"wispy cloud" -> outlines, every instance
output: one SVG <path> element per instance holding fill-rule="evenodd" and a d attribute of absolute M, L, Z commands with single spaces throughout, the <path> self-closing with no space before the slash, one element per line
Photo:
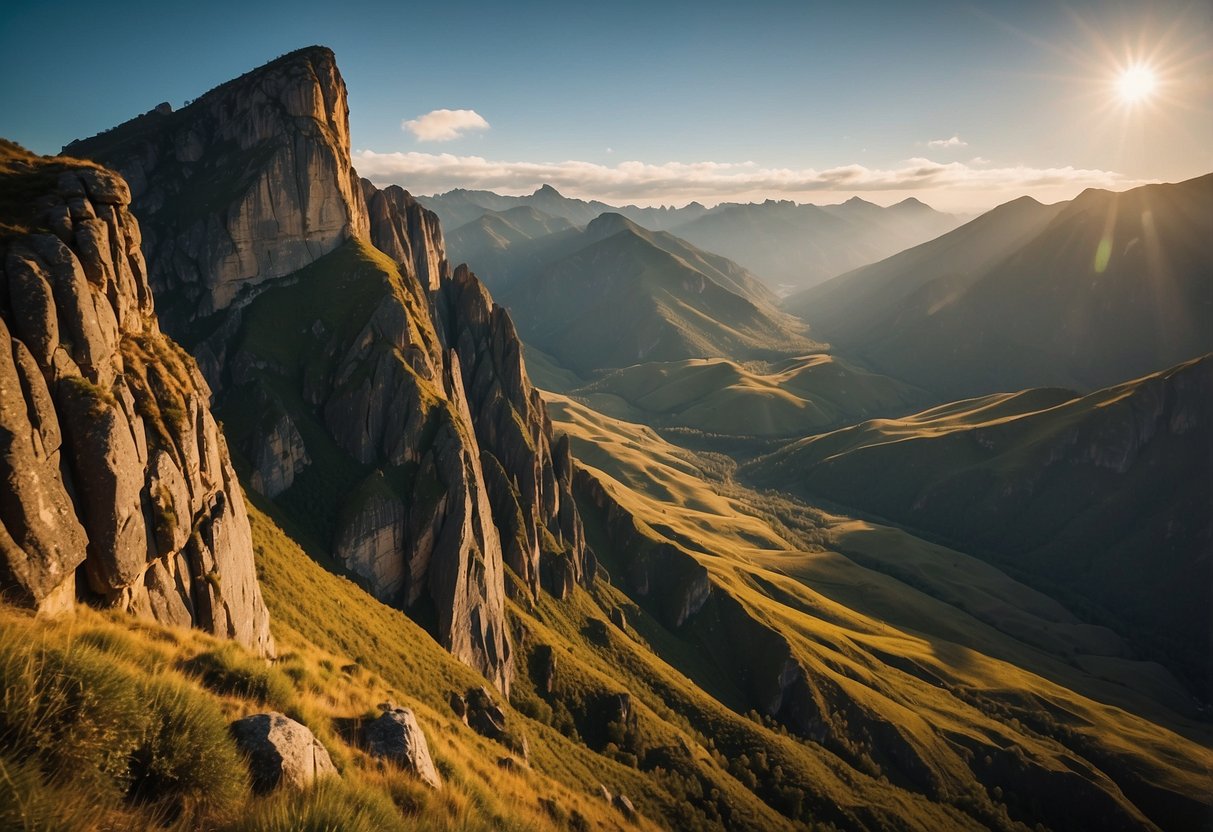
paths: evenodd
<path fill-rule="evenodd" d="M 1022 194 L 1047 189 L 1075 190 L 1087 187 L 1128 187 L 1140 183 L 1111 171 L 1067 167 L 1042 168 L 954 162 L 942 163 L 915 157 L 896 167 L 884 169 L 855 164 L 826 169 L 761 167 L 752 162 L 734 163 L 708 162 L 650 164 L 632 160 L 606 165 L 584 161 L 542 162 L 496 161 L 477 156 L 360 150 L 353 161 L 361 174 L 381 184 L 397 183 L 417 193 L 435 193 L 458 187 L 513 193 L 529 192 L 544 182 L 575 196 L 649 203 L 695 199 L 708 202 L 832 193 L 881 192 L 912 192 L 957 190 Z"/>
<path fill-rule="evenodd" d="M 939 149 L 947 149 L 968 147 L 968 143 L 960 138 L 958 135 L 953 135 L 952 137 L 944 139 L 937 139 L 926 142 L 927 147 Z"/>
<path fill-rule="evenodd" d="M 437 109 L 413 119 L 402 121 L 401 129 L 410 132 L 420 141 L 447 141 L 455 139 L 470 131 L 488 130 L 490 126 L 488 122 L 474 110 L 466 109 Z"/>

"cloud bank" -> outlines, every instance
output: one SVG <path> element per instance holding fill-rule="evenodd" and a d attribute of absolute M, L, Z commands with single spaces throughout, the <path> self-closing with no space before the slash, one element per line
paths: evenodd
<path fill-rule="evenodd" d="M 1020 194 L 1057 190 L 1071 195 L 1084 187 L 1125 188 L 1141 183 L 1111 171 L 1071 167 L 1042 168 L 954 162 L 942 163 L 923 158 L 911 158 L 895 168 L 881 169 L 855 164 L 826 169 L 761 167 L 752 162 L 736 163 L 707 162 L 650 164 L 631 160 L 609 165 L 583 161 L 543 162 L 494 161 L 479 156 L 362 150 L 353 155 L 359 173 L 380 184 L 395 183 L 421 194 L 442 192 L 454 188 L 482 189 L 514 194 L 530 192 L 543 183 L 578 197 L 651 204 L 696 200 L 710 203 L 735 200 L 806 197 L 828 193 L 888 192 L 892 194 L 953 191 Z"/>
<path fill-rule="evenodd" d="M 958 134 L 946 139 L 938 139 L 929 141 L 926 143 L 928 147 L 940 149 L 962 148 L 968 146 L 967 142 L 959 138 Z"/>
<path fill-rule="evenodd" d="M 412 133 L 419 141 L 447 141 L 455 139 L 470 131 L 488 130 L 490 126 L 488 122 L 474 110 L 466 109 L 437 109 L 413 119 L 402 122 L 401 129 Z"/>

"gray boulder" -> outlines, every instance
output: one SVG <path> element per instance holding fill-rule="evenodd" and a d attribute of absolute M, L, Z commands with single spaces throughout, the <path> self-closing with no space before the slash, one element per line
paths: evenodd
<path fill-rule="evenodd" d="M 390 759 L 415 775 L 432 788 L 441 790 L 442 781 L 432 760 L 426 739 L 411 708 L 390 707 L 378 718 L 364 727 L 364 742 L 369 753 L 374 756 Z"/>
<path fill-rule="evenodd" d="M 254 789 L 261 794 L 282 787 L 301 789 L 321 778 L 338 774 L 327 751 L 307 727 L 280 713 L 272 712 L 247 716 L 232 723 L 231 731 L 241 751 L 247 755 Z"/>

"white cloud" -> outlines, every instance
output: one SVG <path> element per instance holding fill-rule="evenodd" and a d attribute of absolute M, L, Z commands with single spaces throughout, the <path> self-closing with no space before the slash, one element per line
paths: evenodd
<path fill-rule="evenodd" d="M 958 134 L 946 139 L 938 139 L 929 141 L 926 143 L 928 147 L 940 149 L 962 148 L 968 146 L 967 142 L 959 138 Z"/>
<path fill-rule="evenodd" d="M 444 153 L 398 152 L 390 153 L 362 150 L 355 153 L 354 163 L 361 174 L 380 184 L 397 183 L 417 193 L 437 193 L 457 187 L 526 194 L 545 182 L 573 196 L 649 204 L 692 199 L 708 202 L 871 192 L 906 193 L 964 191 L 972 198 L 990 195 L 1031 193 L 1040 197 L 1068 198 L 1084 187 L 1125 188 L 1141 183 L 1111 171 L 1065 167 L 998 166 L 958 162 L 942 163 L 923 158 L 912 158 L 895 167 L 882 169 L 855 164 L 825 169 L 761 167 L 752 162 L 731 163 L 711 162 L 652 164 L 628 160 L 611 165 L 572 160 L 559 162 L 513 162 Z"/>
<path fill-rule="evenodd" d="M 468 131 L 488 130 L 490 126 L 488 122 L 474 110 L 466 109 L 437 109 L 413 119 L 402 122 L 401 128 L 410 132 L 420 141 L 448 141 L 458 138 Z"/>

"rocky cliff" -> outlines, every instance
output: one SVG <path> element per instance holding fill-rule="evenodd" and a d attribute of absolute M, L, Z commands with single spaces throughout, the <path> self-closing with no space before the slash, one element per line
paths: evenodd
<path fill-rule="evenodd" d="M 593 579 L 594 558 L 585 545 L 584 532 L 572 495 L 572 461 L 567 438 L 553 443 L 551 423 L 539 393 L 528 381 L 519 340 L 507 311 L 493 302 L 484 286 L 465 266 L 458 267 L 451 278 L 442 282 L 437 298 L 440 328 L 445 340 L 458 355 L 485 466 L 485 478 L 492 501 L 494 521 L 501 531 L 506 562 L 533 595 L 542 583 L 555 596 L 562 598 L 571 592 L 574 583 Z"/>
<path fill-rule="evenodd" d="M 369 234 L 369 220 L 362 187 L 351 165 L 346 90 L 331 51 L 318 47 L 292 53 L 210 91 L 175 113 L 165 104 L 93 138 L 65 146 L 64 154 L 100 160 L 121 173 L 131 185 L 133 212 L 145 222 L 143 250 L 150 265 L 149 282 L 163 299 L 161 313 L 169 333 L 180 338 L 187 323 L 228 307 L 245 291 L 264 281 L 289 274 L 316 260 L 352 236 Z"/>
<path fill-rule="evenodd" d="M 187 265 L 153 275 L 152 289 L 183 304 L 165 325 L 176 327 L 217 391 L 217 407 L 248 470 L 247 482 L 305 528 L 316 544 L 380 598 L 410 611 L 441 643 L 507 692 L 513 670 L 503 610 L 506 586 L 532 596 L 544 585 L 561 598 L 594 574 L 572 493 L 569 446 L 554 441 L 546 413 L 523 368 L 520 343 L 508 316 L 466 269 L 449 271 L 438 219 L 399 187 L 376 188 L 351 168 L 345 90 L 331 52 L 319 47 L 299 50 L 212 91 L 176 113 L 155 111 L 69 148 L 120 168 L 136 182 L 133 208 L 152 230 L 143 246 Z"/>
<path fill-rule="evenodd" d="M 192 359 L 159 330 L 127 184 L 112 172 L 83 163 L 37 157 L 6 143 L 0 147 L 0 176 L 4 190 L 0 283 L 0 444 L 0 585 L 7 596 L 50 613 L 89 599 L 171 624 L 194 626 L 235 639 L 264 655 L 275 649 L 254 569 L 251 536 L 243 499 L 223 437 L 209 411 L 209 392 Z"/>

